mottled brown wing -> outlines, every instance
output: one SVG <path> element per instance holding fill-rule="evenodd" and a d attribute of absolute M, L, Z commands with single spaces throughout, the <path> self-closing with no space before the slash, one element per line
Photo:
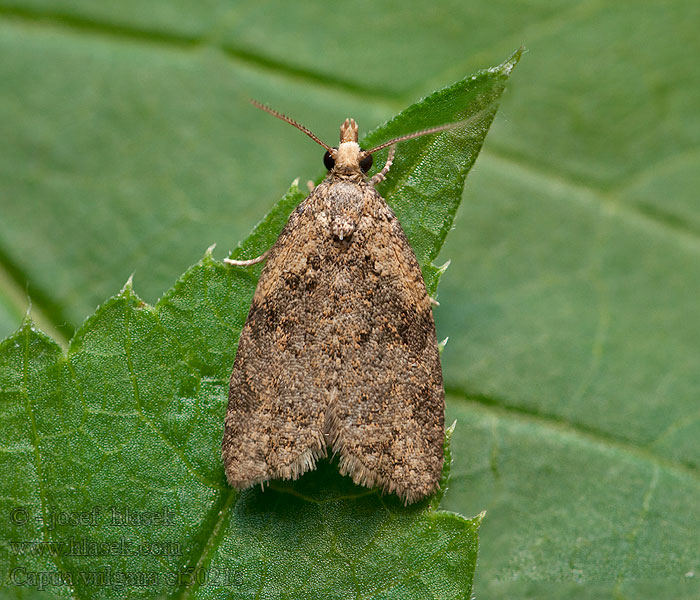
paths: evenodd
<path fill-rule="evenodd" d="M 342 346 L 338 386 L 333 392 L 326 418 L 326 428 L 333 451 L 340 453 L 340 471 L 351 476 L 356 483 L 397 493 L 406 503 L 414 502 L 436 491 L 442 474 L 444 431 L 444 389 L 431 304 L 417 260 L 398 221 L 375 189 L 367 188 L 364 214 L 353 236 L 354 248 L 338 259 L 344 262 L 347 278 L 333 290 L 339 311 L 348 310 L 347 317 L 338 333 Z"/>
<path fill-rule="evenodd" d="M 313 193 L 293 213 L 269 254 L 257 287 L 247 320 L 242 330 L 230 382 L 229 400 L 222 446 L 222 456 L 228 481 L 234 487 L 241 489 L 272 479 L 294 479 L 315 466 L 316 459 L 327 454 L 323 431 L 328 395 L 322 387 L 311 382 L 310 375 L 318 370 L 321 357 L 312 355 L 314 332 L 316 328 L 315 317 L 309 310 L 313 303 L 313 283 L 306 275 L 309 270 L 306 254 L 314 251 L 314 240 L 317 236 L 317 225 L 311 210 L 303 210 L 313 198 Z"/>

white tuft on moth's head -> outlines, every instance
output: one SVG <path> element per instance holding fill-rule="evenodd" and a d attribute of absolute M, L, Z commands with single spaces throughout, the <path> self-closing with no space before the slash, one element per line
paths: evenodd
<path fill-rule="evenodd" d="M 353 141 L 341 142 L 334 155 L 336 169 L 342 169 L 346 168 L 355 169 L 359 168 L 361 149 L 357 142 Z"/>

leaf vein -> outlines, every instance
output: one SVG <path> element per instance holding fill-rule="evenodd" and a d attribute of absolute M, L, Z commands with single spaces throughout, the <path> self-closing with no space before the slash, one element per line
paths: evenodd
<path fill-rule="evenodd" d="M 446 391 L 449 395 L 474 408 L 483 411 L 487 414 L 493 416 L 518 420 L 525 419 L 541 427 L 566 433 L 587 441 L 595 446 L 603 448 L 614 449 L 656 466 L 661 467 L 680 476 L 693 480 L 696 484 L 700 484 L 700 468 L 663 457 L 650 451 L 645 447 L 639 446 L 610 434 L 606 431 L 587 426 L 583 424 L 564 421 L 557 415 L 535 411 L 521 406 L 517 406 L 500 399 L 485 395 L 466 391 L 453 386 L 446 386 Z M 459 475 L 453 473 L 452 480 L 459 480 Z"/>

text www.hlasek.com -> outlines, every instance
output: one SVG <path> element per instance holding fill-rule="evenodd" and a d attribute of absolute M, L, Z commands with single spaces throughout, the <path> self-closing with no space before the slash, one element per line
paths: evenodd
<path fill-rule="evenodd" d="M 181 543 L 172 541 L 144 541 L 136 542 L 122 537 L 116 540 L 108 541 L 100 541 L 83 538 L 71 538 L 61 541 L 11 541 L 10 546 L 14 555 L 49 556 L 182 556 L 183 552 Z"/>

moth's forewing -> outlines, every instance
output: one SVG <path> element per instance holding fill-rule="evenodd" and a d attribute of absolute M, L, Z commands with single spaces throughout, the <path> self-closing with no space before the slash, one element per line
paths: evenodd
<path fill-rule="evenodd" d="M 434 492 L 439 484 L 443 463 L 444 419 L 444 389 L 431 304 L 417 260 L 398 221 L 379 194 L 370 186 L 364 189 L 364 215 L 354 234 L 353 247 L 340 262 L 346 270 L 348 284 L 339 298 L 339 305 L 353 307 L 351 315 L 343 324 L 343 352 L 341 384 L 328 409 L 326 423 L 333 450 L 339 452 L 341 472 L 349 474 L 356 483 L 397 493 L 405 502 L 414 502 Z"/>
<path fill-rule="evenodd" d="M 312 211 L 304 211 L 310 200 L 309 196 L 293 213 L 269 254 L 261 275 L 246 322 L 242 330 L 230 382 L 229 398 L 222 449 L 222 455 L 228 482 L 239 490 L 274 478 L 295 479 L 314 466 L 317 458 L 326 454 L 326 445 L 323 432 L 326 405 L 325 396 L 313 382 L 313 372 L 318 370 L 317 359 L 309 354 L 308 338 L 315 329 L 314 316 L 306 309 L 312 302 L 303 280 L 305 269 L 304 252 L 308 250 L 303 240 L 313 239 L 316 227 Z"/>

